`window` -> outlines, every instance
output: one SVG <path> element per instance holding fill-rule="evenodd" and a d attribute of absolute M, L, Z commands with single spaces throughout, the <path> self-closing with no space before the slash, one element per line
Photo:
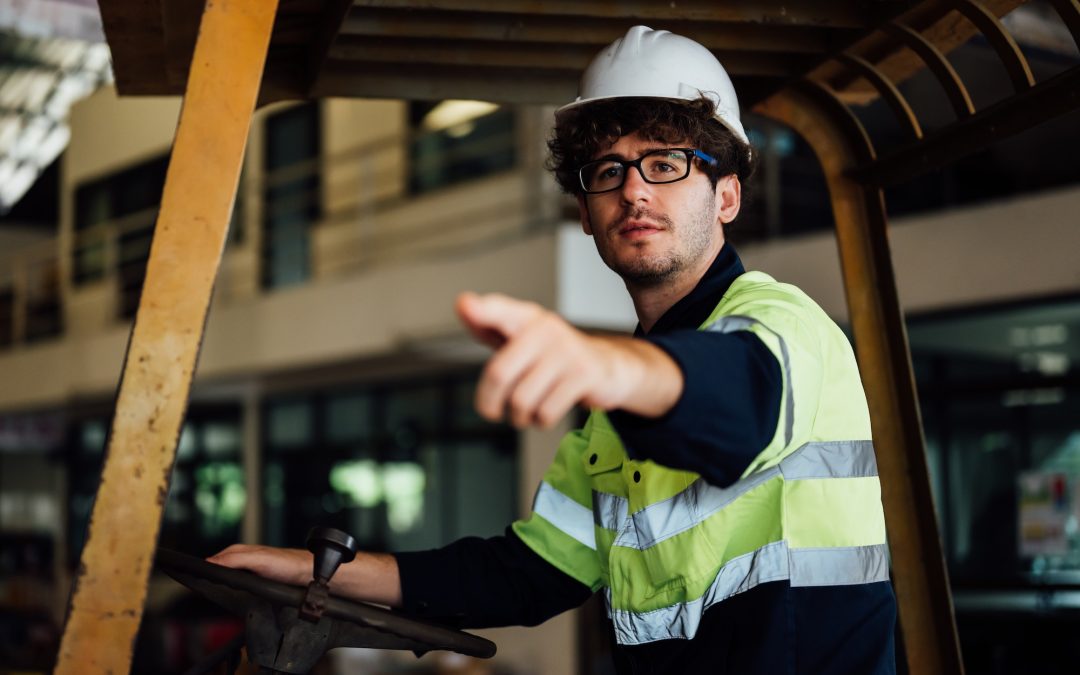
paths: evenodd
<path fill-rule="evenodd" d="M 911 320 L 909 333 L 919 387 L 934 486 L 952 579 L 959 584 L 1030 584 L 1061 576 L 1080 578 L 1080 384 L 1080 298 L 1043 303 L 987 309 Z"/>
<path fill-rule="evenodd" d="M 55 254 L 48 257 L 35 256 L 24 258 L 23 301 L 25 309 L 25 322 L 22 339 L 31 342 L 60 335 L 63 331 L 63 315 L 60 299 L 61 278 L 58 260 Z M 57 159 L 44 170 L 29 189 L 9 211 L 0 215 L 0 228 L 10 225 L 23 229 L 55 234 L 59 217 L 59 177 L 61 160 Z M 16 306 L 11 265 L 5 261 L 5 269 L 0 270 L 0 348 L 10 346 L 14 340 Z"/>
<path fill-rule="evenodd" d="M 240 530 L 246 503 L 246 490 L 242 464 L 240 409 L 232 406 L 194 407 L 190 410 L 180 436 L 168 499 L 163 517 L 159 546 L 180 550 L 193 555 L 208 555 L 240 540 Z M 76 564 L 84 545 L 90 513 L 100 480 L 109 421 L 105 416 L 83 420 L 74 425 L 68 460 L 69 507 L 69 549 L 72 564 Z"/>
<path fill-rule="evenodd" d="M 312 103 L 288 108 L 267 118 L 266 125 L 264 228 L 262 280 L 264 288 L 277 288 L 303 282 L 310 277 L 310 254 L 309 229 L 321 214 L 319 159 L 321 151 L 319 105 Z"/>
<path fill-rule="evenodd" d="M 102 279 L 106 273 L 106 251 L 110 234 L 116 237 L 116 270 L 120 295 L 119 314 L 126 319 L 134 316 L 143 284 L 153 231 L 162 194 L 169 157 L 164 154 L 105 177 L 80 185 L 75 192 L 75 218 L 76 240 L 73 270 L 75 284 Z M 108 233 L 100 227 L 107 224 L 115 228 L 115 233 Z"/>
<path fill-rule="evenodd" d="M 474 373 L 431 380 L 381 385 L 355 390 L 320 392 L 268 401 L 265 418 L 267 444 L 264 474 L 265 542 L 276 545 L 302 546 L 309 528 L 320 524 L 348 530 L 368 550 L 412 550 L 437 546 L 466 535 L 499 535 L 516 515 L 517 476 L 516 437 L 511 428 L 484 422 L 472 414 L 464 414 L 460 401 L 472 398 Z"/>
<path fill-rule="evenodd" d="M 515 117 L 513 109 L 499 107 L 494 104 L 476 101 L 445 100 L 438 102 L 412 102 L 410 109 L 410 121 L 414 134 L 410 148 L 410 193 L 420 194 L 458 183 L 476 179 L 513 168 L 516 162 Z"/>
<path fill-rule="evenodd" d="M 170 158 L 170 154 L 163 154 L 98 179 L 81 184 L 75 191 L 75 241 L 72 280 L 77 284 L 101 280 L 107 275 L 107 247 L 114 238 L 119 294 L 119 317 L 132 318 L 137 310 Z M 242 200 L 238 198 L 231 215 L 228 243 L 239 242 L 242 236 L 241 227 Z"/>

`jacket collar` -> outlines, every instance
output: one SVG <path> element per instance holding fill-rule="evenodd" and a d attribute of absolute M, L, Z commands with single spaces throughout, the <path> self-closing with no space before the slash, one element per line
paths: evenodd
<path fill-rule="evenodd" d="M 678 301 L 661 316 L 648 334 L 657 335 L 681 329 L 697 329 L 710 315 L 736 278 L 743 274 L 745 270 L 737 253 L 730 242 L 726 242 L 704 275 L 692 291 Z M 639 337 L 645 335 L 639 323 L 634 335 Z"/>

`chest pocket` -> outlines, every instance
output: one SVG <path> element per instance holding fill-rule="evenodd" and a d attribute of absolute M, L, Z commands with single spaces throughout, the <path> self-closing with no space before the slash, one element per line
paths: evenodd
<path fill-rule="evenodd" d="M 582 466 L 584 473 L 588 476 L 593 490 L 626 497 L 627 489 L 620 470 L 628 459 L 621 443 L 616 434 L 601 428 L 593 429 L 587 448 L 582 455 Z"/>

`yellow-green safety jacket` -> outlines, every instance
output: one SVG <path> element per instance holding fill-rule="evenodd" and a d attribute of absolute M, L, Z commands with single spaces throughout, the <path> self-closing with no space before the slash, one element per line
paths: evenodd
<path fill-rule="evenodd" d="M 737 482 L 724 488 L 709 484 L 696 473 L 630 459 L 603 411 L 593 411 L 584 427 L 565 436 L 535 496 L 532 516 L 513 524 L 515 533 L 540 556 L 565 573 L 596 590 L 603 588 L 619 644 L 638 644 L 670 638 L 694 638 L 703 613 L 714 604 L 766 582 L 786 580 L 793 586 L 822 586 L 872 583 L 889 579 L 885 527 L 867 405 L 850 343 L 833 321 L 803 292 L 757 271 L 739 275 L 700 329 L 723 332 L 750 331 L 760 338 L 781 364 L 783 390 L 777 428 L 771 442 L 756 456 Z"/>

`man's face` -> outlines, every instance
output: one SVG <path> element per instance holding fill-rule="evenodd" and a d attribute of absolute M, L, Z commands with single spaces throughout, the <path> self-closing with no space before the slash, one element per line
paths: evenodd
<path fill-rule="evenodd" d="M 586 233 L 593 235 L 600 255 L 606 264 L 629 284 L 641 287 L 659 286 L 686 272 L 702 271 L 724 244 L 716 191 L 706 175 L 695 165 L 687 178 L 678 182 L 663 184 L 647 184 L 635 168 L 629 168 L 623 187 L 609 192 L 584 196 L 582 200 L 582 222 Z M 601 149 L 593 159 L 608 157 L 633 160 L 652 150 L 670 147 L 685 147 L 689 144 L 669 144 L 642 138 L 635 133 L 620 138 L 609 147 Z"/>

